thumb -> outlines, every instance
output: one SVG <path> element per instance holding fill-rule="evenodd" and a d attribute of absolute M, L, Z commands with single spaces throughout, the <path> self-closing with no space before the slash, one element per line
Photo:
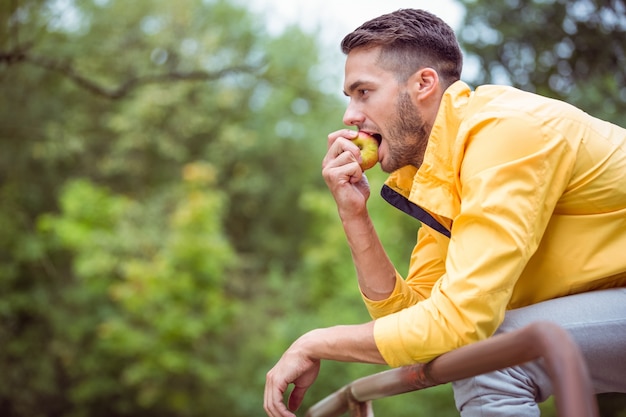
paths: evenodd
<path fill-rule="evenodd" d="M 295 412 L 300 406 L 303 400 L 308 387 L 303 387 L 295 386 L 291 393 L 289 397 L 288 406 L 290 410 Z"/>

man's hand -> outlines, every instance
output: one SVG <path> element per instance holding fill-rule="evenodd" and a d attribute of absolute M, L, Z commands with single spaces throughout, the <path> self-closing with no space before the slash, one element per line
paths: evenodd
<path fill-rule="evenodd" d="M 266 381 L 264 403 L 264 407 L 267 414 L 272 417 L 292 417 L 296 416 L 290 411 L 296 411 L 301 404 L 307 390 L 313 383 L 317 377 L 320 367 L 320 361 L 307 358 L 302 351 L 294 347 L 297 342 L 290 349 L 286 351 L 278 362 L 266 375 Z M 289 411 L 283 402 L 284 394 L 292 382 L 295 385 L 288 399 Z"/>
<path fill-rule="evenodd" d="M 381 364 L 385 363 L 376 346 L 373 335 L 374 321 L 365 324 L 341 326 L 313 330 L 305 334 L 293 343 L 276 364 L 267 374 L 264 398 L 264 408 L 269 417 L 296 417 L 293 413 L 301 404 L 306 392 L 316 379 L 320 368 L 320 360 L 327 359 L 348 362 L 355 362 Z M 295 385 L 288 399 L 289 410 L 285 405 L 283 399 L 286 392 L 291 384 Z"/>
<path fill-rule="evenodd" d="M 353 216 L 356 212 L 365 210 L 365 204 L 370 194 L 369 184 L 359 164 L 361 160 L 360 149 L 350 140 L 355 138 L 357 134 L 355 130 L 344 129 L 328 134 L 328 150 L 323 160 L 322 167 L 322 174 L 337 203 L 340 215 Z"/>

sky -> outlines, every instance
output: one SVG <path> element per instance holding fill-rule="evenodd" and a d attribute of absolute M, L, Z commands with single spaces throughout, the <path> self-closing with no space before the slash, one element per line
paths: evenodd
<path fill-rule="evenodd" d="M 440 17 L 455 29 L 459 27 L 463 14 L 463 7 L 454 0 L 311 0 L 249 0 L 246 4 L 256 11 L 266 13 L 268 17 L 268 29 L 273 32 L 278 31 L 288 23 L 299 23 L 306 31 L 318 31 L 322 38 L 338 45 L 344 35 L 351 31 L 367 20 L 386 13 L 402 8 L 420 8 L 428 10 Z"/>
<path fill-rule="evenodd" d="M 314 33 L 327 48 L 331 58 L 341 60 L 341 70 L 345 58 L 339 50 L 339 45 L 344 36 L 371 18 L 403 8 L 419 8 L 427 10 L 437 15 L 449 24 L 454 30 L 458 30 L 464 16 L 464 7 L 454 0 L 305 0 L 247 0 L 244 4 L 254 12 L 266 17 L 266 27 L 271 34 L 279 34 L 286 25 L 297 23 L 308 33 Z M 471 75 L 472 65 L 466 65 L 463 76 Z"/>

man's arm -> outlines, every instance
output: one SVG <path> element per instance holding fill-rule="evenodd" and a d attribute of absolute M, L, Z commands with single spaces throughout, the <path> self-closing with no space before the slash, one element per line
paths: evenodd
<path fill-rule="evenodd" d="M 396 281 L 396 272 L 381 243 L 368 214 L 366 204 L 370 194 L 369 184 L 359 165 L 360 159 L 360 149 L 349 140 L 355 137 L 357 132 L 345 129 L 330 134 L 328 138 L 328 151 L 323 161 L 323 176 L 335 200 L 356 268 L 359 286 L 364 296 L 373 300 L 383 300 L 393 292 Z M 377 348 L 374 338 L 374 321 L 365 324 L 341 326 L 313 330 L 303 335 L 292 344 L 273 368 L 267 373 L 265 390 L 264 405 L 267 414 L 272 417 L 293 417 L 291 410 L 298 409 L 306 392 L 318 375 L 321 360 L 329 360 L 378 364 L 385 364 L 384 360 Z M 289 410 L 283 402 L 283 397 L 290 384 L 295 385 L 288 399 Z"/>
<path fill-rule="evenodd" d="M 396 280 L 396 272 L 381 243 L 372 223 L 367 210 L 366 203 L 370 194 L 369 185 L 366 177 L 359 166 L 360 149 L 349 140 L 355 137 L 355 132 L 347 129 L 334 132 L 328 136 L 328 151 L 323 162 L 323 176 L 335 200 L 348 242 L 357 274 L 359 287 L 364 295 L 371 300 L 383 300 L 391 294 L 395 286 Z"/>
<path fill-rule="evenodd" d="M 273 368 L 267 373 L 264 400 L 264 409 L 270 417 L 292 417 L 296 416 L 289 410 L 295 411 L 300 405 L 308 388 L 312 385 L 318 374 L 321 360 L 330 360 L 379 364 L 385 363 L 376 346 L 373 335 L 373 321 L 365 324 L 338 326 L 313 330 L 303 335 L 292 344 Z M 283 397 L 290 384 L 295 385 L 288 399 L 289 411 L 283 402 Z"/>

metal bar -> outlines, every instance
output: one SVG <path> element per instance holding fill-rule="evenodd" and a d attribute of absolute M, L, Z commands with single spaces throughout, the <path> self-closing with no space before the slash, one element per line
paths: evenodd
<path fill-rule="evenodd" d="M 577 417 L 599 417 L 598 408 L 585 361 L 578 347 L 564 329 L 552 322 L 536 322 L 514 332 L 498 335 L 482 341 L 462 347 L 442 355 L 427 364 L 415 364 L 382 372 L 353 381 L 311 407 L 306 413 L 306 417 L 338 417 L 349 411 L 352 417 L 361 416 L 373 417 L 370 403 L 368 414 L 363 414 L 363 409 L 354 407 L 356 402 L 365 404 L 377 399 L 422 389 L 521 364 L 536 359 L 543 358 L 546 370 L 553 383 L 556 408 L 560 416 Z"/>

